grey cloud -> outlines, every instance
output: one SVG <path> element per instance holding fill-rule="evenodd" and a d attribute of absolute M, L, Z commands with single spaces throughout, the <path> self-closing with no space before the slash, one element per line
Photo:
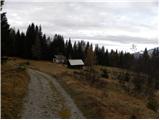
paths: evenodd
<path fill-rule="evenodd" d="M 126 44 L 128 43 L 143 44 L 158 44 L 158 37 L 157 39 L 155 38 L 151 39 L 143 38 L 134 37 L 126 36 L 107 36 L 107 40 L 108 38 L 109 40 L 118 42 Z"/>
<path fill-rule="evenodd" d="M 102 36 L 104 37 L 100 36 L 87 37 L 85 36 L 74 36 L 73 39 L 75 38 L 76 39 L 83 39 L 81 40 L 86 39 L 91 41 L 93 40 L 97 40 L 97 41 L 99 40 L 104 41 L 103 44 L 105 41 L 109 41 L 117 43 L 128 44 L 132 43 L 139 44 L 153 44 L 158 45 L 158 37 L 157 39 L 155 38 L 150 39 L 144 38 L 133 37 L 127 36 Z"/>
<path fill-rule="evenodd" d="M 144 36 L 142 38 L 138 36 L 129 36 L 128 34 L 116 35 L 110 35 L 110 33 L 98 34 L 99 32 L 103 32 L 104 29 L 107 29 L 109 31 L 113 29 L 123 31 L 127 31 L 131 33 L 137 34 L 141 31 L 151 31 L 155 32 L 157 30 L 158 20 L 158 9 L 157 0 L 127 0 L 123 4 L 120 2 L 115 3 L 110 0 L 106 2 L 57 2 L 49 0 L 39 0 L 41 1 L 33 0 L 24 1 L 16 0 L 7 0 L 3 10 L 7 11 L 7 15 L 9 23 L 16 28 L 24 29 L 32 22 L 39 25 L 42 25 L 43 32 L 49 35 L 54 35 L 52 34 L 58 33 L 63 34 L 66 38 L 70 37 L 74 39 L 89 39 L 90 41 L 95 40 L 112 41 L 119 43 L 130 44 L 128 43 L 145 44 L 157 44 L 158 42 L 157 35 L 152 38 L 148 38 Z M 91 33 L 79 32 L 81 31 L 88 31 Z M 95 30 L 98 33 L 93 34 Z"/>

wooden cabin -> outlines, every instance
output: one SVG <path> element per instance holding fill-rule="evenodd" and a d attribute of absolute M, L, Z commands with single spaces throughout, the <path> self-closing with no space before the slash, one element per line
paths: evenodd
<path fill-rule="evenodd" d="M 66 59 L 66 57 L 62 55 L 55 55 L 53 59 L 53 62 L 60 63 L 65 63 Z"/>
<path fill-rule="evenodd" d="M 73 68 L 82 69 L 84 65 L 84 64 L 83 60 L 79 59 L 69 59 L 68 62 L 68 66 L 69 68 Z"/>

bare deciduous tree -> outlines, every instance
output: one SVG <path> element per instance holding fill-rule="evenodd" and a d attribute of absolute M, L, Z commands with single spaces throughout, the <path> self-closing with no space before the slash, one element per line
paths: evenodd
<path fill-rule="evenodd" d="M 87 73 L 86 78 L 90 81 L 92 82 L 90 83 L 94 83 L 96 79 L 96 75 L 94 66 L 96 62 L 96 57 L 93 51 L 92 47 L 89 47 L 87 50 L 86 56 L 85 63 L 87 67 Z"/>

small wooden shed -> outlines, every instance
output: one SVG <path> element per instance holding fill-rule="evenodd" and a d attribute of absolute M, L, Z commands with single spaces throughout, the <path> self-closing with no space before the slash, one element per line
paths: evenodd
<path fill-rule="evenodd" d="M 82 69 L 84 65 L 84 64 L 83 60 L 79 59 L 69 59 L 68 62 L 68 67 L 71 68 L 75 68 Z"/>
<path fill-rule="evenodd" d="M 53 62 L 60 63 L 65 63 L 66 59 L 66 57 L 62 55 L 55 55 L 53 59 Z"/>

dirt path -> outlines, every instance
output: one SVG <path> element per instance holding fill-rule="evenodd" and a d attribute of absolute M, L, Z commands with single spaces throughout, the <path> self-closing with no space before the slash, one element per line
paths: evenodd
<path fill-rule="evenodd" d="M 28 94 L 25 99 L 24 103 L 24 107 L 23 114 L 20 116 L 23 118 L 33 118 L 31 119 L 38 118 L 36 119 L 40 118 L 42 119 L 45 118 L 49 119 L 52 118 L 75 118 L 73 119 L 80 118 L 84 118 L 84 117 L 71 98 L 56 80 L 56 79 L 44 73 L 30 69 L 28 69 L 28 73 L 30 76 L 30 82 L 29 87 Z"/>

